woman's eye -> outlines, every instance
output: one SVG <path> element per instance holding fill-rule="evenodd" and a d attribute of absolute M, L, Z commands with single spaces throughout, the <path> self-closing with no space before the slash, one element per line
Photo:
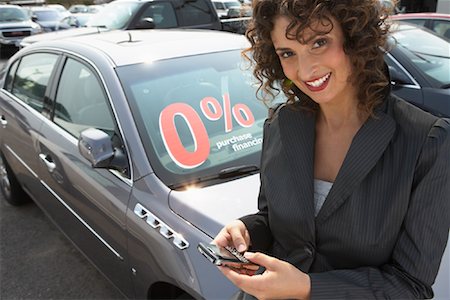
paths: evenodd
<path fill-rule="evenodd" d="M 327 40 L 325 39 L 319 39 L 315 41 L 312 47 L 314 49 L 319 48 L 327 44 Z"/>
<path fill-rule="evenodd" d="M 294 54 L 290 51 L 287 51 L 280 53 L 280 57 L 283 58 L 288 58 L 292 56 Z"/>

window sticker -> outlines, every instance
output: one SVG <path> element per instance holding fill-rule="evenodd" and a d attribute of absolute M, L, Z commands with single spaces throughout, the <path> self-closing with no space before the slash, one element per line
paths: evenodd
<path fill-rule="evenodd" d="M 240 103 L 232 105 L 229 94 L 226 91 L 222 96 L 222 102 L 211 96 L 204 97 L 199 103 L 198 107 L 195 108 L 188 104 L 179 102 L 168 105 L 160 112 L 159 121 L 160 133 L 166 149 L 171 159 L 180 167 L 186 169 L 192 169 L 201 165 L 207 160 L 211 150 L 210 137 L 202 117 L 206 121 L 219 122 L 223 124 L 220 134 L 220 139 L 213 143 L 214 150 L 221 150 L 227 146 L 231 146 L 233 152 L 241 151 L 254 146 L 259 146 L 262 142 L 262 138 L 255 137 L 250 133 L 244 133 L 240 132 L 229 137 L 233 130 L 240 128 L 249 128 L 255 124 L 255 118 L 251 110 L 246 104 Z M 177 126 L 176 120 L 179 122 L 184 122 L 192 139 L 192 145 L 189 147 L 182 142 L 182 134 Z M 233 126 L 235 121 L 239 126 Z M 197 113 L 196 108 L 201 113 Z"/>

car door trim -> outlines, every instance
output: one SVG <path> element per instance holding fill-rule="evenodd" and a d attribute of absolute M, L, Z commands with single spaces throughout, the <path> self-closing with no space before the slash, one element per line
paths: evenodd
<path fill-rule="evenodd" d="M 87 222 L 70 207 L 55 191 L 42 180 L 40 180 L 40 183 L 68 210 L 88 229 L 91 233 L 107 247 L 111 252 L 115 254 L 118 259 L 123 261 L 124 260 L 122 256 L 107 242 L 90 226 Z"/>
<path fill-rule="evenodd" d="M 403 87 L 420 90 L 421 88 L 421 86 L 419 84 L 411 74 L 403 67 L 391 53 L 386 53 L 391 60 L 397 65 L 397 67 L 403 71 L 413 83 L 414 84 L 397 84 Z"/>
<path fill-rule="evenodd" d="M 37 173 L 36 173 L 26 164 L 24 160 L 22 160 L 20 156 L 11 148 L 7 145 L 5 145 L 5 148 L 21 163 L 35 178 L 39 178 Z"/>

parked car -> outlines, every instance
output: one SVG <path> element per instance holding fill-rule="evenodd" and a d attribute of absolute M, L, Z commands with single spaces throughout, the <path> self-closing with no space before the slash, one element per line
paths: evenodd
<path fill-rule="evenodd" d="M 237 0 L 213 0 L 212 2 L 215 8 L 218 15 L 220 19 L 229 18 L 240 17 L 241 15 L 242 4 Z"/>
<path fill-rule="evenodd" d="M 403 14 L 397 14 L 389 17 L 392 21 L 401 21 L 415 24 L 429 29 L 435 32 L 442 37 L 444 37 L 450 40 L 450 14 L 434 13 L 407 13 Z"/>
<path fill-rule="evenodd" d="M 62 30 L 76 28 L 82 27 L 86 27 L 86 25 L 89 20 L 94 14 L 92 13 L 79 13 L 75 14 L 72 14 L 66 17 L 65 17 L 58 23 L 57 30 Z"/>
<path fill-rule="evenodd" d="M 28 8 L 33 20 L 40 25 L 44 32 L 49 32 L 57 30 L 59 22 L 64 17 L 56 8 L 43 6 L 33 6 Z"/>
<path fill-rule="evenodd" d="M 43 32 L 40 25 L 32 21 L 31 17 L 26 13 L 26 11 L 19 6 L 15 5 L 0 5 L 0 57 L 4 55 L 5 50 L 9 48 L 17 48 L 18 44 L 25 37 Z"/>
<path fill-rule="evenodd" d="M 135 29 L 146 29 L 175 28 L 179 27 L 188 28 L 213 29 L 222 30 L 222 25 L 216 13 L 212 4 L 209 0 L 117 0 L 107 4 L 91 19 L 84 25 L 88 28 L 75 29 L 71 29 L 70 33 L 64 32 L 64 36 L 70 35 L 74 36 L 94 33 L 101 31 L 120 29 L 124 30 Z M 20 46 L 24 47 L 35 42 L 44 40 L 57 39 L 61 38 L 61 34 L 58 32 L 44 34 L 38 37 L 31 37 L 23 40 Z"/>
<path fill-rule="evenodd" d="M 65 17 L 71 15 L 71 14 L 63 5 L 59 4 L 48 4 L 45 6 L 52 8 L 54 8 L 58 10 L 62 17 Z"/>
<path fill-rule="evenodd" d="M 395 38 L 392 48 L 386 55 L 385 59 L 388 65 L 393 84 L 393 92 L 400 97 L 436 115 L 450 117 L 450 41 L 440 37 L 430 30 L 407 23 L 400 23 L 394 27 L 393 37 Z"/>
<path fill-rule="evenodd" d="M 255 97 L 256 89 L 252 75 L 241 55 L 241 50 L 248 45 L 243 36 L 219 31 L 159 30 L 139 31 L 112 31 L 32 44 L 17 53 L 8 61 L 4 83 L 0 92 L 0 184 L 5 197 L 11 204 L 21 204 L 24 189 L 76 245 L 128 298 L 174 299 L 178 296 L 209 299 L 228 298 L 237 290 L 197 249 L 198 242 L 210 242 L 224 224 L 244 214 L 256 212 L 259 183 L 258 169 L 262 139 L 262 129 L 268 109 Z"/>
<path fill-rule="evenodd" d="M 71 5 L 68 10 L 69 10 L 69 12 L 73 14 L 80 13 L 87 13 L 88 11 L 88 7 L 87 5 L 79 4 L 73 4 L 75 5 Z"/>

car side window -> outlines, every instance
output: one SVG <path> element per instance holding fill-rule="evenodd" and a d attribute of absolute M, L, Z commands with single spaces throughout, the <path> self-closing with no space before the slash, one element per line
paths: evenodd
<path fill-rule="evenodd" d="M 170 2 L 162 2 L 160 3 L 150 4 L 146 9 L 143 15 L 143 19 L 148 17 L 152 18 L 156 29 L 165 28 L 170 28 L 177 27 L 177 21 L 174 9 Z"/>
<path fill-rule="evenodd" d="M 4 88 L 5 89 L 9 91 L 12 91 L 14 77 L 19 63 L 19 62 L 17 59 L 10 68 L 7 74 L 6 73 Z"/>
<path fill-rule="evenodd" d="M 213 13 L 212 13 L 209 5 L 203 0 L 193 0 L 191 1 L 186 1 L 181 7 L 177 7 L 178 13 L 182 26 L 191 26 L 204 24 L 213 22 Z"/>
<path fill-rule="evenodd" d="M 78 138 L 81 132 L 86 129 L 92 127 L 102 130 L 109 134 L 113 134 L 115 127 L 114 120 L 110 110 L 109 103 L 101 83 L 90 68 L 74 59 L 68 58 L 65 64 L 58 87 L 55 101 L 54 122 L 74 136 Z"/>
<path fill-rule="evenodd" d="M 45 92 L 49 83 L 50 77 L 58 59 L 58 55 L 47 53 L 38 53 L 36 54 L 31 54 L 23 57 L 17 69 L 12 85 L 12 93 L 17 97 L 41 113 L 44 107 L 44 102 Z"/>
<path fill-rule="evenodd" d="M 432 27 L 432 30 L 439 34 L 440 35 L 450 39 L 450 21 L 438 20 L 434 20 Z"/>

